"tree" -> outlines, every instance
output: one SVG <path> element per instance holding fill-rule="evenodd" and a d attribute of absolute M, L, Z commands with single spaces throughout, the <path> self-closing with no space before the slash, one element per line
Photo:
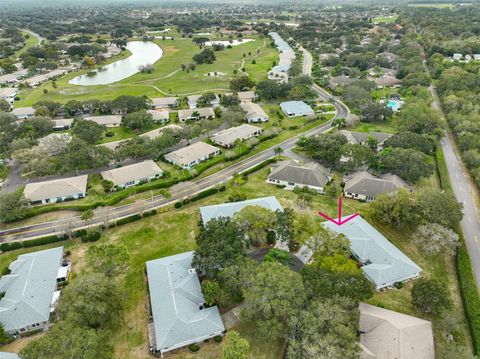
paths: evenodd
<path fill-rule="evenodd" d="M 429 255 L 433 255 L 441 253 L 446 253 L 450 255 L 455 255 L 456 249 L 459 245 L 459 237 L 457 233 L 448 228 L 436 223 L 419 226 L 413 236 L 413 242 Z"/>
<path fill-rule="evenodd" d="M 237 331 L 231 330 L 225 336 L 225 343 L 222 349 L 222 359 L 248 359 L 249 357 L 250 346 L 248 341 L 240 336 Z"/>
<path fill-rule="evenodd" d="M 350 272 L 335 272 L 317 264 L 313 263 L 304 267 L 301 273 L 306 290 L 308 299 L 311 300 L 327 298 L 333 298 L 337 296 L 350 298 L 358 302 L 372 297 L 374 292 L 372 284 L 363 274 L 358 272 L 354 273 Z"/>
<path fill-rule="evenodd" d="M 88 209 L 84 211 L 83 211 L 80 216 L 82 220 L 89 223 L 89 225 L 90 227 L 90 223 L 94 216 L 94 213 L 92 209 Z"/>
<path fill-rule="evenodd" d="M 215 100 L 216 98 L 215 94 L 212 92 L 207 92 L 203 94 L 198 98 L 197 103 L 198 107 L 206 107 L 211 106 L 211 102 Z"/>
<path fill-rule="evenodd" d="M 204 273 L 208 279 L 215 279 L 223 269 L 234 263 L 240 257 L 246 256 L 244 245 L 243 236 L 239 230 L 235 222 L 228 218 L 220 217 L 222 218 L 212 219 L 206 224 L 204 229 L 199 234 L 196 239 L 197 244 L 197 248 L 191 265 L 196 268 L 199 273 Z"/>
<path fill-rule="evenodd" d="M 198 53 L 193 56 L 193 61 L 197 64 L 211 64 L 215 62 L 216 58 L 213 50 L 209 48 L 206 48 L 199 53 Z"/>
<path fill-rule="evenodd" d="M 103 132 L 104 132 L 106 128 L 104 125 L 100 125 L 93 121 L 85 120 L 80 120 L 76 122 L 71 131 L 73 135 L 90 144 L 95 144 L 101 140 L 103 136 Z"/>
<path fill-rule="evenodd" d="M 359 358 L 360 349 L 357 338 L 357 332 L 359 313 L 357 303 L 347 298 L 337 297 L 332 299 L 312 301 L 306 309 L 301 311 L 299 315 L 291 319 L 292 324 L 289 335 L 289 343 L 286 358 L 291 359 L 299 358 L 306 359 L 315 359 L 319 358 L 330 359 Z"/>
<path fill-rule="evenodd" d="M 66 115 L 69 116 L 74 116 L 78 114 L 79 113 L 83 112 L 83 106 L 81 102 L 76 100 L 70 100 L 65 104 L 63 105 L 63 109 Z"/>
<path fill-rule="evenodd" d="M 463 205 L 457 201 L 453 193 L 451 192 L 442 192 L 432 189 L 428 189 L 417 193 L 418 202 L 422 213 L 422 217 L 428 222 L 438 223 L 443 226 L 453 228 L 462 220 L 463 216 L 462 209 L 463 209 Z"/>
<path fill-rule="evenodd" d="M 100 183 L 102 187 L 105 192 L 111 192 L 114 187 L 114 183 L 111 181 L 106 179 L 102 179 Z"/>
<path fill-rule="evenodd" d="M 441 120 L 439 112 L 431 108 L 430 101 L 410 101 L 405 104 L 397 117 L 397 121 L 396 124 L 400 131 L 407 131 L 419 134 L 433 134 L 439 136 L 442 132 L 441 127 Z"/>
<path fill-rule="evenodd" d="M 24 196 L 22 191 L 19 190 L 14 192 L 8 193 L 4 191 L 0 193 L 0 221 L 4 223 L 22 219 L 26 214 L 28 203 Z"/>
<path fill-rule="evenodd" d="M 8 341 L 8 337 L 5 332 L 3 323 L 0 323 L 0 344 L 4 344 Z"/>
<path fill-rule="evenodd" d="M 9 102 L 4 99 L 0 99 L 0 111 L 2 111 L 6 112 L 10 110 L 11 106 Z"/>
<path fill-rule="evenodd" d="M 277 262 L 283 265 L 288 266 L 292 264 L 294 259 L 290 256 L 289 252 L 281 249 L 274 248 L 269 250 L 263 259 L 264 262 Z"/>
<path fill-rule="evenodd" d="M 110 278 L 126 272 L 128 269 L 128 263 L 130 256 L 126 247 L 122 245 L 106 244 L 99 245 L 95 245 L 90 247 L 87 252 L 87 261 L 91 269 L 97 272 L 101 273 Z"/>
<path fill-rule="evenodd" d="M 396 192 L 388 194 L 384 194 L 377 197 L 375 201 L 370 203 L 371 212 L 372 218 L 380 223 L 401 229 L 409 228 L 418 224 L 422 217 L 420 207 L 412 194 L 405 190 L 403 189 Z"/>
<path fill-rule="evenodd" d="M 124 127 L 130 128 L 136 130 L 144 130 L 148 129 L 153 126 L 153 118 L 151 114 L 143 110 L 136 112 L 130 113 L 126 115 L 122 118 L 121 125 Z"/>
<path fill-rule="evenodd" d="M 61 299 L 57 307 L 58 312 L 62 318 L 68 318 L 68 322 L 73 323 L 80 327 L 87 327 L 96 329 L 104 327 L 111 321 L 118 318 L 118 313 L 121 301 L 118 291 L 116 283 L 103 274 L 97 273 L 88 273 L 90 274 L 81 276 L 71 283 L 63 290 Z"/>
<path fill-rule="evenodd" d="M 242 91 L 249 90 L 255 86 L 255 82 L 250 79 L 249 76 L 243 75 L 233 78 L 230 82 L 230 89 L 236 91 Z"/>
<path fill-rule="evenodd" d="M 329 256 L 323 256 L 318 259 L 318 265 L 323 268 L 330 270 L 334 272 L 344 272 L 354 274 L 361 272 L 356 262 L 346 256 L 339 253 L 334 254 Z"/>
<path fill-rule="evenodd" d="M 375 154 L 372 149 L 366 146 L 359 144 L 348 144 L 343 147 L 343 154 L 344 158 L 348 159 L 347 162 L 343 162 L 342 169 L 350 172 L 361 168 L 366 166 L 370 168 L 372 167 L 374 168 L 378 167 L 378 163 L 377 158 Z"/>
<path fill-rule="evenodd" d="M 268 231 L 274 229 L 276 224 L 276 217 L 275 212 L 260 206 L 247 206 L 233 215 L 233 220 L 238 226 L 252 244 L 257 245 L 266 242 L 266 238 Z"/>
<path fill-rule="evenodd" d="M 301 142 L 300 146 L 306 149 L 311 154 L 313 158 L 321 161 L 331 167 L 337 167 L 344 150 L 344 146 L 348 143 L 347 139 L 344 135 L 337 133 L 329 133 L 326 134 L 310 137 Z"/>
<path fill-rule="evenodd" d="M 256 92 L 258 95 L 260 97 L 267 100 L 273 100 L 287 97 L 289 92 L 292 86 L 286 83 L 282 83 L 272 80 L 266 80 L 258 83 L 256 87 Z"/>
<path fill-rule="evenodd" d="M 435 138 L 429 135 L 422 135 L 412 132 L 400 132 L 387 139 L 384 143 L 384 147 L 391 147 L 408 148 L 417 150 L 429 155 L 433 155 L 435 151 L 436 147 L 436 142 Z"/>
<path fill-rule="evenodd" d="M 226 107 L 231 107 L 238 106 L 240 103 L 240 99 L 237 97 L 239 96 L 231 95 L 223 95 L 221 99 L 221 104 Z M 243 118 L 242 119 L 243 121 Z"/>
<path fill-rule="evenodd" d="M 29 342 L 20 352 L 19 355 L 22 359 L 42 359 L 46 358 L 53 359 L 69 359 L 73 358 L 80 359 L 112 359 L 113 348 L 111 347 L 108 333 L 104 331 L 100 331 L 93 329 L 78 327 L 67 321 L 56 322 L 46 334 L 34 341 Z"/>
<path fill-rule="evenodd" d="M 214 280 L 204 280 L 201 284 L 203 296 L 207 305 L 212 306 L 214 305 L 225 306 L 232 302 L 231 294 L 224 288 L 220 284 L 220 283 Z"/>
<path fill-rule="evenodd" d="M 340 129 L 345 128 L 347 123 L 345 118 L 335 118 L 332 122 L 332 127 L 338 128 L 336 129 L 338 130 L 342 130 Z"/>
<path fill-rule="evenodd" d="M 280 156 L 284 152 L 282 147 L 278 146 L 274 148 L 274 152 L 277 157 Z"/>
<path fill-rule="evenodd" d="M 273 339 L 284 337 L 287 333 L 290 321 L 297 316 L 305 300 L 303 283 L 300 275 L 279 263 L 273 262 L 263 262 L 256 269 L 251 280 L 251 285 L 245 288 L 243 292 L 245 299 L 241 314 L 242 319 L 253 324 L 254 328 L 258 331 L 260 335 Z"/>
<path fill-rule="evenodd" d="M 425 279 L 423 278 L 416 281 L 413 285 L 411 292 L 412 302 L 417 308 L 425 313 L 430 313 L 434 315 L 437 315 L 444 310 L 449 308 L 451 305 L 451 301 L 447 285 L 443 282 L 436 279 Z"/>
<path fill-rule="evenodd" d="M 276 231 L 277 237 L 280 241 L 288 244 L 293 239 L 294 231 L 294 219 L 295 213 L 293 209 L 289 208 L 286 208 L 282 211 L 279 210 L 275 211 L 277 221 L 276 224 Z"/>
<path fill-rule="evenodd" d="M 427 156 L 423 153 L 413 149 L 393 148 L 391 149 L 382 151 L 380 158 L 380 162 L 384 170 L 384 171 L 396 174 L 405 180 L 413 183 L 424 177 L 430 177 L 433 173 L 433 165 L 428 160 Z"/>

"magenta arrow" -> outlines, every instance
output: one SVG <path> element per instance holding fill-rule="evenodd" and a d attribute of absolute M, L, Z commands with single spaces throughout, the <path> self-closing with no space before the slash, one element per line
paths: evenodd
<path fill-rule="evenodd" d="M 342 225 L 359 215 L 360 214 L 356 213 L 342 220 L 342 205 L 343 195 L 342 193 L 339 199 L 338 212 L 338 220 L 336 220 L 330 217 L 324 213 L 322 212 L 318 212 L 319 215 L 332 222 L 336 224 L 337 225 Z"/>

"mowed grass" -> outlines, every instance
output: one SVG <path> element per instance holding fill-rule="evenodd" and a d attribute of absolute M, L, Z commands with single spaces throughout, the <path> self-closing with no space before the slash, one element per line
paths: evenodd
<path fill-rule="evenodd" d="M 26 38 L 25 39 L 25 44 L 23 48 L 21 49 L 20 49 L 14 53 L 14 57 L 16 58 L 18 57 L 30 48 L 34 46 L 38 45 L 39 41 L 32 33 L 24 31 L 22 31 L 22 36 L 26 37 L 24 36 L 28 35 L 30 37 Z"/>
<path fill-rule="evenodd" d="M 65 103 L 72 99 L 79 100 L 97 99 L 102 100 L 112 99 L 121 95 L 160 97 L 170 95 L 185 95 L 214 90 L 224 91 L 228 90 L 230 81 L 234 76 L 233 70 L 239 70 L 242 64 L 243 54 L 246 54 L 245 61 L 245 68 L 254 80 L 261 80 L 266 78 L 269 69 L 278 56 L 275 49 L 267 46 L 269 42 L 255 37 L 255 41 L 249 42 L 215 53 L 217 58 L 214 64 L 198 65 L 194 71 L 179 71 L 181 64 L 187 65 L 193 62 L 192 56 L 202 50 L 189 39 L 183 38 L 176 38 L 172 40 L 155 39 L 155 41 L 163 50 L 163 57 L 154 64 L 154 71 L 149 74 L 138 73 L 126 79 L 110 85 L 90 86 L 79 86 L 68 84 L 69 80 L 85 72 L 85 70 L 69 74 L 57 80 L 57 89 L 53 88 L 50 81 L 37 88 L 24 90 L 19 95 L 20 99 L 15 106 L 29 106 L 41 100 L 50 100 Z M 207 76 L 209 72 L 223 73 L 223 76 Z M 261 50 L 257 57 L 257 48 Z M 44 89 L 47 89 L 48 93 L 44 95 Z M 257 64 L 251 63 L 254 58 Z"/>
<path fill-rule="evenodd" d="M 373 18 L 372 21 L 374 23 L 391 23 L 395 22 L 398 17 L 398 15 L 392 15 L 390 16 L 381 16 Z"/>

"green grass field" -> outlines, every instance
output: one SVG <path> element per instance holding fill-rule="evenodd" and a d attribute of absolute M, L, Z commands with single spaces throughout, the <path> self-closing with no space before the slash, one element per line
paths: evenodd
<path fill-rule="evenodd" d="M 372 22 L 376 24 L 379 23 L 391 23 L 395 22 L 398 17 L 398 15 L 394 14 L 396 15 L 386 16 L 382 16 L 376 17 L 372 19 Z"/>
<path fill-rule="evenodd" d="M 29 32 L 23 31 L 22 30 L 22 34 L 25 38 L 25 35 L 29 35 L 29 37 L 25 42 L 25 46 L 21 49 L 15 52 L 14 55 L 15 58 L 19 57 L 20 55 L 30 48 L 37 45 L 39 42 L 39 40 Z"/>
<path fill-rule="evenodd" d="M 201 50 L 189 39 L 176 38 L 172 40 L 166 40 L 156 39 L 155 41 L 164 51 L 162 58 L 154 64 L 154 71 L 150 74 L 143 74 L 139 73 L 114 84 L 97 86 L 79 86 L 68 84 L 69 80 L 87 71 L 85 70 L 68 74 L 57 81 L 57 89 L 53 88 L 50 81 L 37 88 L 24 90 L 19 93 L 20 99 L 15 106 L 29 106 L 41 100 L 50 100 L 65 103 L 72 99 L 79 100 L 96 99 L 103 100 L 112 99 L 121 95 L 133 95 L 137 96 L 146 95 L 150 97 L 161 97 L 171 94 L 184 95 L 212 90 L 228 90 L 230 80 L 234 76 L 233 71 L 239 69 L 242 64 L 243 54 L 246 54 L 244 67 L 254 80 L 261 80 L 266 78 L 268 70 L 277 59 L 278 55 L 275 49 L 270 47 L 264 47 L 267 42 L 260 39 L 217 52 L 216 53 L 217 61 L 212 64 L 205 64 L 197 66 L 195 71 L 188 72 L 179 70 L 181 64 L 188 64 L 192 62 L 192 56 Z M 210 72 L 224 73 L 224 76 L 206 76 Z M 260 55 L 256 55 L 256 49 L 260 49 Z M 47 94 L 43 93 L 44 88 L 48 90 Z M 254 58 L 257 64 L 251 63 Z"/>

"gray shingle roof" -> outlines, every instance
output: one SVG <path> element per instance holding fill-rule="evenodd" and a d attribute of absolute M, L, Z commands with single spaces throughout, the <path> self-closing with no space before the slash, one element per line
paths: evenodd
<path fill-rule="evenodd" d="M 305 102 L 301 101 L 286 101 L 288 102 L 283 102 L 279 105 L 285 113 L 299 115 L 313 115 L 314 113 L 313 109 L 307 104 Z"/>
<path fill-rule="evenodd" d="M 0 321 L 4 326 L 5 331 L 15 331 L 33 324 L 48 321 L 50 313 L 50 308 L 57 282 L 56 281 L 59 266 L 60 267 L 63 255 L 63 247 L 59 247 L 20 255 L 17 260 L 11 263 L 9 267 L 11 273 L 0 278 L 0 292 L 5 292 L 5 296 L 0 301 Z"/>
<path fill-rule="evenodd" d="M 301 186 L 314 186 L 323 188 L 326 183 L 330 180 L 330 170 L 317 163 L 313 162 L 303 165 L 303 166 L 293 161 L 284 161 L 276 165 L 274 165 L 268 179 L 270 179 L 291 182 Z"/>
<path fill-rule="evenodd" d="M 360 314 L 359 325 L 360 337 L 360 341 L 364 348 L 364 358 L 401 359 L 434 359 L 434 342 L 431 322 L 411 316 L 367 304 L 359 303 Z"/>
<path fill-rule="evenodd" d="M 184 253 L 146 262 L 151 307 L 155 331 L 156 349 L 160 351 L 166 351 L 201 341 L 205 337 L 217 335 L 225 330 L 217 307 L 200 308 L 204 301 L 198 277 L 191 264 L 194 251 Z"/>
<path fill-rule="evenodd" d="M 155 176 L 156 175 L 161 175 L 163 172 L 159 166 L 152 160 L 145 161 L 117 168 L 101 172 L 101 174 L 104 179 L 112 181 L 114 185 L 121 185 L 129 182 L 143 179 Z"/>
<path fill-rule="evenodd" d="M 268 119 L 268 116 L 261 106 L 259 104 L 251 102 L 245 102 L 240 104 L 240 106 L 245 113 L 245 117 L 248 121 L 249 118 L 256 117 L 264 117 Z"/>
<path fill-rule="evenodd" d="M 381 194 L 394 192 L 400 188 L 409 188 L 408 184 L 398 176 L 390 173 L 384 174 L 380 177 L 375 176 L 366 171 L 359 171 L 361 172 L 356 172 L 350 176 L 344 178 L 345 185 L 344 192 L 356 193 L 368 196 L 375 197 Z"/>
<path fill-rule="evenodd" d="M 269 197 L 265 197 L 257 198 L 239 202 L 226 203 L 215 205 L 201 207 L 200 210 L 202 218 L 203 223 L 205 224 L 212 219 L 220 217 L 231 217 L 237 212 L 248 206 L 260 206 L 269 209 L 273 211 L 279 210 L 283 211 L 283 208 L 278 201 L 273 195 Z"/>
<path fill-rule="evenodd" d="M 219 151 L 218 148 L 208 144 L 200 141 L 175 151 L 169 153 L 165 155 L 165 160 L 182 165 L 186 165 L 196 160 L 198 160 L 204 157 L 211 156 Z"/>
<path fill-rule="evenodd" d="M 247 124 L 242 124 L 242 125 L 223 130 L 219 132 L 212 135 L 211 138 L 212 141 L 221 145 L 228 146 L 233 145 L 236 140 L 243 140 L 251 137 L 255 135 L 259 135 L 262 131 L 263 128 Z"/>
<path fill-rule="evenodd" d="M 356 144 L 365 144 L 368 138 L 372 137 L 376 139 L 378 144 L 381 144 L 386 140 L 392 136 L 392 134 L 376 132 L 372 132 L 368 133 L 364 132 L 353 132 L 345 130 L 343 130 L 339 132 L 346 136 L 349 142 L 349 143 Z"/>
<path fill-rule="evenodd" d="M 80 194 L 81 193 L 85 193 L 87 185 L 88 175 L 83 175 L 81 176 L 71 177 L 33 183 L 28 183 L 25 187 L 24 192 L 25 198 L 31 201 L 37 201 L 59 197 L 66 197 Z"/>
<path fill-rule="evenodd" d="M 355 217 L 355 218 L 340 226 L 331 222 L 325 222 L 324 226 L 332 231 L 346 236 L 350 242 L 350 248 L 352 253 L 364 264 L 362 268 L 365 274 L 375 285 L 377 290 L 405 280 L 418 276 L 422 269 L 390 242 L 378 231 L 360 216 Z"/>

